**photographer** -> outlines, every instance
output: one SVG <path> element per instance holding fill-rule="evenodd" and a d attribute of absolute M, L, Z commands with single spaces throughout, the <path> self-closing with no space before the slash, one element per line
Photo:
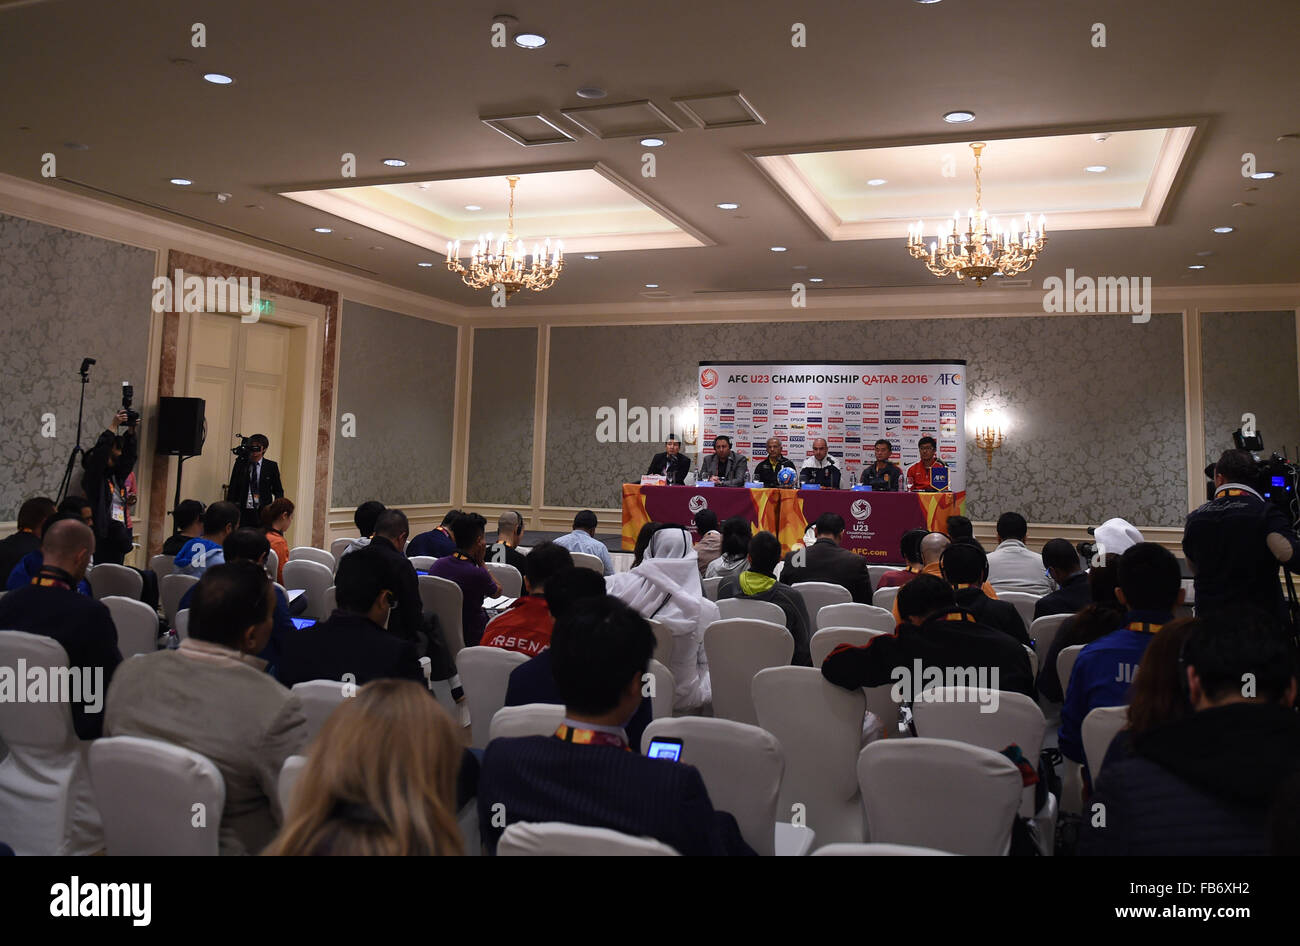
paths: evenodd
<path fill-rule="evenodd" d="M 1285 621 L 1288 616 L 1278 577 L 1279 564 L 1292 572 L 1300 571 L 1300 545 L 1289 515 L 1273 503 L 1266 501 L 1257 490 L 1257 463 L 1246 450 L 1230 450 L 1223 453 L 1214 467 L 1215 498 L 1187 515 L 1182 548 L 1194 572 L 1195 606 L 1198 617 L 1216 611 L 1253 607 L 1272 612 Z"/>
<path fill-rule="evenodd" d="M 240 527 L 260 527 L 261 509 L 284 496 L 279 469 L 275 461 L 263 458 L 269 446 L 269 439 L 262 433 L 245 438 L 241 446 L 233 450 L 237 458 L 233 466 L 225 500 L 235 504 L 241 511 Z"/>
<path fill-rule="evenodd" d="M 128 490 L 127 478 L 132 472 L 138 456 L 137 427 L 138 415 L 124 407 L 116 412 L 108 428 L 103 431 L 95 444 L 83 457 L 83 490 L 92 507 L 95 538 L 95 562 L 121 565 L 133 546 L 133 538 L 129 526 L 129 510 L 136 500 L 136 496 Z"/>

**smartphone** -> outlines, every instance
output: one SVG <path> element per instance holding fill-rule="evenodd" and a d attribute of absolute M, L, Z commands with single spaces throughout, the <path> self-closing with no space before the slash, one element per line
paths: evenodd
<path fill-rule="evenodd" d="M 665 737 L 652 738 L 647 755 L 648 758 L 658 758 L 679 761 L 682 748 L 682 740 L 677 738 Z"/>
<path fill-rule="evenodd" d="M 317 623 L 315 619 L 292 617 L 290 619 L 296 629 L 304 629 L 312 626 Z"/>

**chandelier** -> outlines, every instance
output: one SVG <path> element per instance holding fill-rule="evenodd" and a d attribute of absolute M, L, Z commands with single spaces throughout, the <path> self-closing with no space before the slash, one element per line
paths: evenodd
<path fill-rule="evenodd" d="M 909 226 L 908 249 L 911 256 L 924 262 L 928 270 L 939 277 L 955 274 L 959 280 L 971 279 L 977 286 L 992 275 L 1009 276 L 1028 271 L 1045 245 L 1045 218 L 1040 215 L 1035 227 L 1028 212 L 1021 226 L 1014 221 L 1004 229 L 996 217 L 990 219 L 982 208 L 980 154 L 986 146 L 982 141 L 970 144 L 975 156 L 976 207 L 970 210 L 963 229 L 958 213 L 939 225 L 937 237 L 927 248 L 923 241 L 923 225 L 920 221 Z"/>
<path fill-rule="evenodd" d="M 514 197 L 519 176 L 507 176 L 510 188 L 508 232 L 494 240 L 492 232 L 481 236 L 473 248 L 468 268 L 460 261 L 460 242 L 448 243 L 446 265 L 450 271 L 460 274 L 464 283 L 474 289 L 502 286 L 508 297 L 524 289 L 540 292 L 551 287 L 563 271 L 563 243 L 557 240 L 554 249 L 548 237 L 543 245 L 534 244 L 530 264 L 527 260 L 523 241 L 516 239 L 514 228 Z"/>

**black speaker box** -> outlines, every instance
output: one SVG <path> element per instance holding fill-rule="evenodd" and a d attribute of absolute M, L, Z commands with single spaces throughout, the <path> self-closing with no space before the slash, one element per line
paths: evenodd
<path fill-rule="evenodd" d="M 158 454 L 193 456 L 201 455 L 205 433 L 205 402 L 202 398 L 161 397 L 159 401 L 156 450 Z"/>

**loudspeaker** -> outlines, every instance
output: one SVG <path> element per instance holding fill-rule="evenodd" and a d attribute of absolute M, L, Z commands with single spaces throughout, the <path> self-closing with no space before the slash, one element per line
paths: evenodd
<path fill-rule="evenodd" d="M 205 401 L 201 398 L 161 397 L 159 401 L 156 452 L 160 454 L 191 456 L 200 456 L 205 438 Z"/>

